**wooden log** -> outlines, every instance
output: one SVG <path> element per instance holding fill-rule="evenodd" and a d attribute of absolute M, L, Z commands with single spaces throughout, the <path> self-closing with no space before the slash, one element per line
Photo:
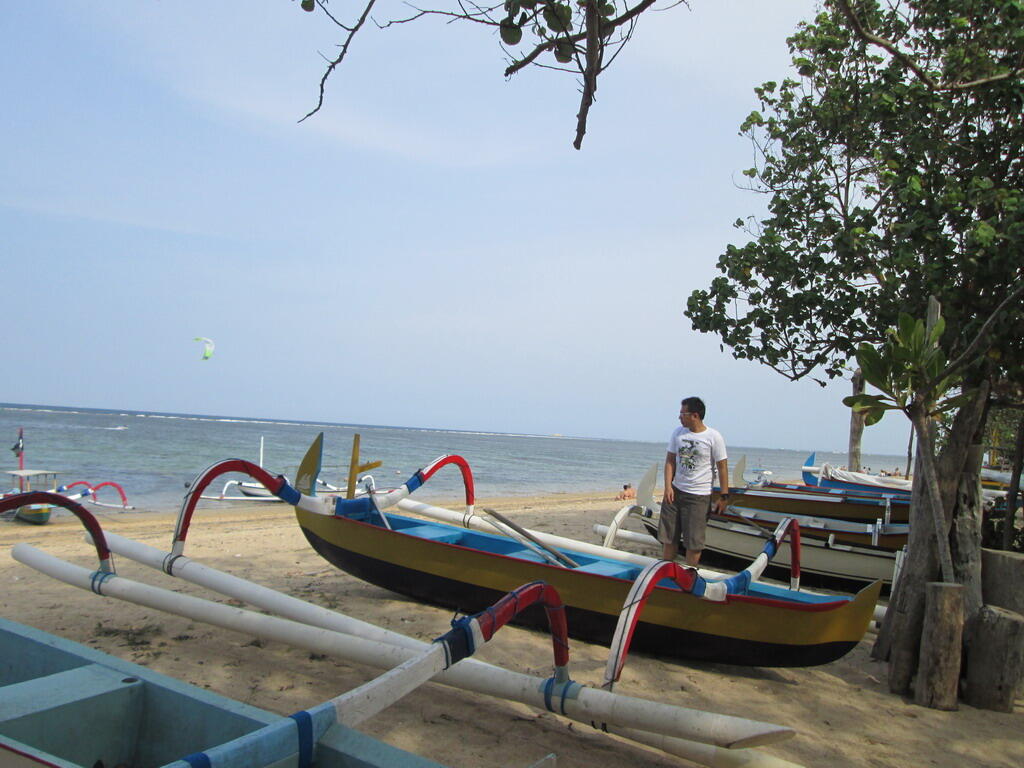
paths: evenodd
<path fill-rule="evenodd" d="M 965 701 L 972 706 L 1002 712 L 1012 712 L 1015 696 L 1024 674 L 1024 615 L 995 606 L 985 605 L 980 610 L 974 625 L 968 650 Z"/>
<path fill-rule="evenodd" d="M 955 583 L 929 582 L 925 588 L 925 608 L 918 665 L 917 677 L 914 687 L 914 699 L 917 704 L 940 710 L 956 710 L 957 706 L 964 616 L 964 586 Z"/>

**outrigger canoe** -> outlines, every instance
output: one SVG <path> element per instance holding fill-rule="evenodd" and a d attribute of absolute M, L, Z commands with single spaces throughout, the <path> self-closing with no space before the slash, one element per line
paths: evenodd
<path fill-rule="evenodd" d="M 703 765 L 761 768 L 793 765 L 751 749 L 793 737 L 793 731 L 786 727 L 624 696 L 611 690 L 625 660 L 631 633 L 623 632 L 606 668 L 606 684 L 597 689 L 572 680 L 569 670 L 569 646 L 564 608 L 555 588 L 541 582 L 526 583 L 477 615 L 452 621 L 450 630 L 428 644 L 215 570 L 184 556 L 182 551 L 194 506 L 211 474 L 209 470 L 192 485 L 184 501 L 171 553 L 104 532 L 91 512 L 64 496 L 48 492 L 30 492 L 0 501 L 0 512 L 28 503 L 47 502 L 68 510 L 82 522 L 96 551 L 99 567 L 92 571 L 21 542 L 11 549 L 12 557 L 31 568 L 80 589 L 254 636 L 390 671 L 357 688 L 253 731 L 240 728 L 236 717 L 228 726 L 238 738 L 210 747 L 222 739 L 212 726 L 198 729 L 190 746 L 172 738 L 170 748 L 200 749 L 165 767 L 212 766 L 219 768 L 265 768 L 301 765 L 334 766 L 327 741 L 339 726 L 355 727 L 428 680 L 545 709 Z M 84 686 L 74 672 L 67 681 L 45 673 L 40 685 L 23 685 L 24 669 L 15 670 L 16 681 L 0 698 L 0 753 L 4 748 L 4 714 L 11 715 L 19 738 L 30 733 L 39 736 L 53 713 L 38 705 L 36 693 L 65 713 L 77 703 L 95 715 L 96 691 L 103 687 L 94 665 L 87 669 L 84 698 L 73 691 Z M 546 678 L 506 670 L 469 658 L 518 613 L 541 605 L 549 619 L 554 665 L 551 676 Z M 253 612 L 127 579 L 114 571 L 113 552 L 261 609 L 267 613 Z M 294 501 L 296 491 L 256 466 L 236 459 L 214 464 L 212 475 L 250 469 L 268 487 Z M 341 764 L 366 766 L 421 766 L 427 762 L 378 751 L 374 756 L 342 754 Z M 659 563 L 636 583 L 629 612 L 636 612 L 646 600 L 647 587 L 663 570 L 681 570 L 673 563 Z M 122 674 L 109 681 L 125 697 L 130 713 L 138 712 L 136 699 L 152 695 L 123 687 L 137 680 Z M 101 691 L 104 723 L 111 732 L 133 726 L 108 713 L 111 690 Z M 75 746 L 77 756 L 96 745 L 94 739 L 59 739 L 47 740 L 48 745 Z M 109 746 L 132 750 L 130 734 Z M 151 755 L 133 762 L 155 765 L 164 762 Z M 149 734 L 143 747 L 152 749 L 160 734 Z M 23 661 L 20 649 L 8 655 Z M 549 763 L 550 754 L 534 766 Z M 114 756 L 108 764 L 124 762 Z"/>
<path fill-rule="evenodd" d="M 311 496 L 320 467 L 322 433 L 314 442 L 297 472 L 296 488 L 241 459 L 222 462 L 198 476 L 189 493 L 198 498 L 202 488 L 223 472 L 247 472 L 295 508 L 297 520 L 310 545 L 327 561 L 358 578 L 415 599 L 469 613 L 480 611 L 520 584 L 542 579 L 562 594 L 572 636 L 592 643 L 611 644 L 633 584 L 645 567 L 624 559 L 587 553 L 587 545 L 541 548 L 526 541 L 384 511 L 409 496 L 442 467 L 452 463 L 461 470 L 466 489 L 467 518 L 473 514 L 473 487 L 471 469 L 462 457 L 444 456 L 417 472 L 401 487 L 385 492 L 371 489 L 353 499 Z M 807 666 L 827 663 L 842 657 L 859 642 L 872 618 L 881 583 L 874 583 L 855 596 L 827 596 L 756 583 L 757 572 L 746 571 L 723 581 L 709 581 L 691 569 L 678 569 L 690 572 L 685 586 L 667 578 L 659 581 L 647 597 L 646 608 L 631 635 L 633 650 L 664 656 L 754 666 Z M 527 611 L 517 618 L 517 623 L 544 627 L 544 613 Z M 183 544 L 192 511 L 184 509 L 175 535 Z"/>

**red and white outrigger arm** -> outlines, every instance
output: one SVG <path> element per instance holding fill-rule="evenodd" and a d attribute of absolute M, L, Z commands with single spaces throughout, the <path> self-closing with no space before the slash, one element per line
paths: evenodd
<path fill-rule="evenodd" d="M 436 459 L 422 469 L 418 470 L 401 486 L 392 490 L 379 492 L 371 491 L 352 499 L 335 496 L 317 496 L 303 493 L 293 487 L 283 475 L 274 476 L 255 463 L 241 459 L 228 459 L 213 464 L 195 478 L 186 491 L 175 529 L 171 552 L 172 557 L 181 557 L 194 510 L 204 491 L 217 477 L 230 473 L 246 474 L 257 481 L 278 498 L 300 509 L 317 514 L 332 516 L 351 516 L 362 512 L 379 514 L 387 525 L 383 510 L 412 494 L 433 476 L 439 469 L 450 464 L 457 466 L 463 478 L 468 515 L 473 514 L 474 498 L 474 487 L 471 469 L 465 459 L 457 455 L 446 455 Z M 310 479 L 300 466 L 298 477 L 304 477 L 311 487 L 315 486 L 319 462 L 317 458 L 317 468 Z"/>
<path fill-rule="evenodd" d="M 55 492 L 31 491 L 0 498 L 0 513 L 26 505 L 41 504 L 58 506 L 72 512 L 83 524 L 91 537 L 97 552 L 99 567 L 92 578 L 92 589 L 99 594 L 98 589 L 104 579 L 114 574 L 112 555 L 101 527 L 95 517 L 86 509 L 75 501 L 61 494 Z"/>
<path fill-rule="evenodd" d="M 684 591 L 709 601 L 726 602 L 730 595 L 745 594 L 752 582 L 758 580 L 768 564 L 777 552 L 785 536 L 789 534 L 791 547 L 791 589 L 799 590 L 800 560 L 800 542 L 799 525 L 793 518 L 787 518 L 780 522 L 760 553 L 746 569 L 726 579 L 710 581 L 701 576 L 695 568 L 685 567 L 672 561 L 659 560 L 646 567 L 635 580 L 623 605 L 610 648 L 603 687 L 610 690 L 621 674 L 635 630 L 648 597 L 661 580 L 668 578 L 675 582 Z"/>
<path fill-rule="evenodd" d="M 136 508 L 128 504 L 127 497 L 123 488 L 120 484 L 112 481 L 105 481 L 94 486 L 86 481 L 77 481 L 57 488 L 53 492 L 63 494 L 73 500 L 83 498 L 91 503 L 101 506 L 128 510 Z M 95 497 L 100 489 L 107 486 L 111 487 L 119 494 L 121 501 L 120 505 L 101 502 Z M 70 493 L 71 489 L 81 485 L 86 486 L 83 491 Z"/>

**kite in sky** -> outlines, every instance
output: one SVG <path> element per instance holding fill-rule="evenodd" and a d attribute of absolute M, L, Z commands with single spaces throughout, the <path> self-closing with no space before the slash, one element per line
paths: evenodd
<path fill-rule="evenodd" d="M 202 360 L 208 360 L 212 356 L 215 347 L 214 343 L 211 339 L 203 337 L 195 337 L 194 341 L 200 341 L 204 343 L 203 351 L 201 357 Z"/>

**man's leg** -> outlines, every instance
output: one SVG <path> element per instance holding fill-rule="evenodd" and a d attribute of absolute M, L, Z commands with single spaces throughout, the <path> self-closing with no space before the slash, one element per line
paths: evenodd
<path fill-rule="evenodd" d="M 670 503 L 663 503 L 659 520 L 659 539 L 662 544 L 662 559 L 671 561 L 677 557 L 679 545 L 679 535 L 681 522 L 678 508 L 679 498 L 677 491 L 674 501 Z"/>
<path fill-rule="evenodd" d="M 707 520 L 711 496 L 693 496 L 687 497 L 687 503 L 681 506 L 681 523 L 685 536 L 686 547 L 685 558 L 687 566 L 696 568 L 699 563 L 704 546 Z"/>

